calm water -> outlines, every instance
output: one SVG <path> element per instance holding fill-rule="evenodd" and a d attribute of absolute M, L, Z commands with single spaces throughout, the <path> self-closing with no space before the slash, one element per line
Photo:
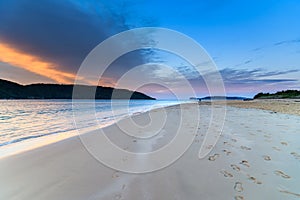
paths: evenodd
<path fill-rule="evenodd" d="M 146 111 L 154 108 L 177 104 L 180 103 L 177 101 L 172 101 L 132 100 L 128 105 L 128 101 L 117 100 L 119 101 L 114 101 L 113 108 L 110 100 L 98 100 L 93 104 L 89 101 L 80 101 L 74 105 L 72 104 L 72 100 L 0 100 L 0 147 L 6 145 L 34 138 L 52 134 L 66 133 L 75 130 L 76 128 L 86 128 L 99 125 L 104 126 L 108 125 L 128 115 Z M 76 127 L 73 117 L 76 112 Z M 95 125 L 95 119 L 97 119 L 97 123 Z M 91 106 L 95 104 L 95 110 L 93 106 Z"/>

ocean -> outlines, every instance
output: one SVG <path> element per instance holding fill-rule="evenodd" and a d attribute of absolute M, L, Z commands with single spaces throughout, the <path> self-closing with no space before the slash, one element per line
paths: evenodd
<path fill-rule="evenodd" d="M 72 100 L 0 100 L 0 147 L 14 143 L 54 134 L 66 133 L 71 132 L 77 129 L 105 127 L 127 116 L 147 111 L 152 109 L 181 103 L 183 101 L 163 100 L 133 100 L 129 101 L 123 100 L 116 100 L 112 101 L 108 100 L 98 100 L 94 101 L 84 100 L 80 100 L 73 104 Z M 75 123 L 74 116 L 76 116 L 76 121 Z"/>

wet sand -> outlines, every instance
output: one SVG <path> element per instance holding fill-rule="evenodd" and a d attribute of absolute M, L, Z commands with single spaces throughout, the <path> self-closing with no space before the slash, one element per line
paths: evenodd
<path fill-rule="evenodd" d="M 190 118 L 181 125 L 186 133 L 195 134 L 195 139 L 190 147 L 179 160 L 167 167 L 158 171 L 144 174 L 128 174 L 106 167 L 94 158 L 83 145 L 79 137 L 75 137 L 0 159 L 0 199 L 25 200 L 44 199 L 99 199 L 103 200 L 110 199 L 129 199 L 211 199 L 215 200 L 224 199 L 299 199 L 300 195 L 299 185 L 300 181 L 300 149 L 299 145 L 300 137 L 300 117 L 296 115 L 290 115 L 257 109 L 247 109 L 228 106 L 223 131 L 216 145 L 206 157 L 202 159 L 198 158 L 199 149 L 210 126 L 211 107 L 207 105 L 187 104 L 182 108 L 193 116 L 194 111 L 200 111 L 201 115 L 199 121 Z M 179 106 L 171 106 L 165 109 L 157 109 L 151 112 L 157 116 L 161 116 L 165 111 L 169 117 L 161 136 L 150 138 L 150 144 L 146 144 L 145 140 L 121 137 L 122 132 L 115 125 L 105 128 L 107 133 L 111 134 L 111 139 L 122 148 L 131 151 L 152 151 L 161 147 L 174 136 L 174 132 L 180 112 Z M 137 123 L 146 124 L 149 119 L 148 112 L 132 117 Z M 86 136 L 92 140 L 96 138 L 95 133 L 91 132 Z M 248 104 L 253 105 L 252 102 L 240 102 L 244 106 Z M 234 106 L 240 106 L 236 101 Z M 124 163 L 129 161 L 124 158 Z M 224 105 L 217 105 L 221 108 Z"/>

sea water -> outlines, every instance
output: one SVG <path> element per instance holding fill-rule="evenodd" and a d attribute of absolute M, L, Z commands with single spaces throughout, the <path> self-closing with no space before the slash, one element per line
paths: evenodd
<path fill-rule="evenodd" d="M 77 100 L 75 104 L 72 100 L 0 100 L 0 147 L 10 144 L 48 135 L 66 133 L 79 129 L 97 126 L 103 127 L 111 124 L 120 119 L 129 115 L 147 111 L 152 109 L 181 103 L 180 101 L 160 100 L 132 100 L 128 101 L 124 100 L 116 100 L 112 101 L 108 100 L 98 100 L 94 101 L 84 100 Z"/>

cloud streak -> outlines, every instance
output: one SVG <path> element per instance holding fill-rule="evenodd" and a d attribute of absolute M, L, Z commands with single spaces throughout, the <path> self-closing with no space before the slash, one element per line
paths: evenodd
<path fill-rule="evenodd" d="M 275 82 L 285 82 L 298 81 L 295 79 L 276 79 L 272 78 L 273 76 L 284 75 L 292 73 L 299 72 L 300 70 L 295 70 L 275 71 L 266 71 L 259 68 L 250 70 L 240 69 L 227 68 L 220 71 L 220 72 L 225 82 L 230 83 L 237 83 L 244 84 L 262 82 L 268 82 L 266 83 Z"/>
<path fill-rule="evenodd" d="M 300 43 L 300 39 L 294 39 L 292 40 L 286 40 L 274 43 L 273 45 L 276 46 L 288 44 L 291 44 Z"/>
<path fill-rule="evenodd" d="M 42 75 L 58 82 L 62 82 L 69 83 L 75 78 L 74 74 L 61 71 L 58 69 L 53 69 L 56 67 L 51 63 L 47 63 L 49 62 L 44 61 L 39 58 L 32 55 L 21 53 L 14 49 L 6 45 L 0 43 L 0 56 L 1 54 L 0 61 L 2 62 L 9 63 L 16 66 L 20 66 L 22 68 L 39 75 Z"/>

